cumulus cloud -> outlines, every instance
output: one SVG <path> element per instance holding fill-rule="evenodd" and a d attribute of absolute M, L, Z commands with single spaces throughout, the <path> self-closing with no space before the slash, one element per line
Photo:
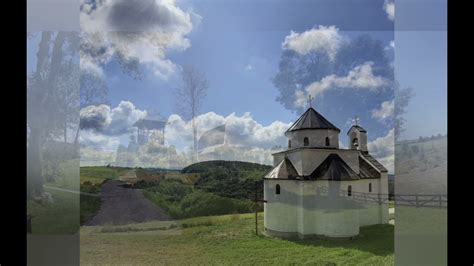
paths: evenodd
<path fill-rule="evenodd" d="M 115 151 L 120 142 L 119 137 L 109 136 L 97 133 L 92 131 L 85 130 L 80 132 L 79 138 L 79 142 L 83 147 L 87 147 L 94 150 L 105 151 Z"/>
<path fill-rule="evenodd" d="M 376 109 L 372 110 L 372 117 L 380 121 L 382 121 L 384 120 L 392 117 L 394 113 L 394 101 L 393 100 L 389 101 L 383 101 L 379 109 Z"/>
<path fill-rule="evenodd" d="M 325 53 L 329 56 L 330 59 L 334 59 L 335 56 L 344 38 L 339 34 L 339 29 L 334 26 L 321 26 L 315 27 L 310 30 L 299 33 L 292 31 L 286 36 L 284 41 L 282 44 L 282 49 L 289 49 L 303 55 L 308 53 L 312 51 L 317 51 Z"/>
<path fill-rule="evenodd" d="M 115 150 L 113 151 L 99 150 L 89 147 L 81 147 L 80 152 L 80 165 L 83 166 L 101 166 L 114 163 L 116 155 L 116 151 Z"/>
<path fill-rule="evenodd" d="M 121 101 L 118 106 L 112 109 L 107 105 L 89 106 L 82 108 L 80 112 L 80 121 L 81 129 L 86 130 L 91 130 L 105 135 L 116 136 L 126 134 L 130 132 L 133 124 L 137 121 L 146 117 L 147 113 L 148 112 L 137 109 L 134 104 L 128 101 Z"/>
<path fill-rule="evenodd" d="M 392 174 L 394 170 L 394 140 L 395 142 L 394 133 L 394 129 L 390 129 L 386 136 L 380 137 L 368 143 L 368 149 L 371 155 L 381 162 Z"/>
<path fill-rule="evenodd" d="M 333 74 L 325 77 L 318 81 L 309 84 L 305 89 L 306 93 L 301 90 L 295 90 L 295 101 L 294 103 L 295 107 L 304 107 L 306 103 L 307 95 L 310 94 L 315 97 L 327 90 L 337 88 L 344 88 L 365 89 L 374 90 L 386 84 L 388 81 L 384 78 L 380 76 L 375 76 L 372 69 L 373 65 L 373 62 L 366 62 L 363 64 L 355 67 L 345 76 L 341 77 Z"/>
<path fill-rule="evenodd" d="M 115 56 L 119 56 L 124 60 L 128 60 L 149 66 L 154 73 L 161 78 L 166 79 L 177 71 L 178 67 L 173 62 L 166 58 L 166 51 L 171 50 L 186 50 L 190 45 L 190 41 L 185 36 L 193 30 L 193 22 L 200 21 L 200 16 L 191 11 L 185 11 L 176 6 L 175 1 L 169 0 L 106 0 L 98 2 L 82 2 L 81 6 L 80 21 L 83 34 L 81 48 L 81 61 L 85 62 L 84 66 L 99 66 L 108 62 Z"/>
<path fill-rule="evenodd" d="M 102 105 L 96 106 L 93 105 L 82 108 L 80 111 L 80 125 L 81 129 L 92 129 L 98 131 L 102 131 L 106 126 L 106 125 L 110 124 L 110 107 L 106 105 Z"/>
<path fill-rule="evenodd" d="M 276 145 L 286 145 L 286 139 L 283 133 L 292 124 L 279 121 L 275 121 L 269 125 L 265 126 L 259 123 L 247 112 L 240 116 L 233 113 L 225 117 L 212 112 L 210 112 L 197 116 L 195 120 L 198 130 L 198 138 L 206 131 L 225 124 L 226 126 L 226 143 L 234 145 L 266 148 L 270 148 Z M 183 120 L 179 115 L 174 114 L 169 117 L 167 126 L 165 132 L 165 137 L 168 142 L 177 145 L 184 142 L 191 144 L 192 138 L 192 122 Z"/>
<path fill-rule="evenodd" d="M 383 8 L 387 14 L 388 19 L 392 21 L 394 20 L 395 12 L 395 5 L 393 0 L 385 0 L 384 3 Z"/>

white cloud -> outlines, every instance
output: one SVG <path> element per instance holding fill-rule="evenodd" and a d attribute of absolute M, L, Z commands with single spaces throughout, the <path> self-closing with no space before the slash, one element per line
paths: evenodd
<path fill-rule="evenodd" d="M 289 35 L 286 36 L 284 41 L 282 44 L 282 49 L 289 49 L 294 51 L 300 54 L 306 54 L 312 51 L 317 51 L 325 53 L 329 56 L 330 59 L 334 59 L 335 56 L 342 42 L 343 38 L 339 33 L 339 29 L 334 26 L 324 26 L 320 25 L 319 27 L 300 33 L 298 33 L 291 31 Z"/>
<path fill-rule="evenodd" d="M 387 14 L 387 16 L 389 20 L 394 21 L 395 13 L 395 5 L 393 0 L 385 0 L 384 3 L 383 8 Z"/>
<path fill-rule="evenodd" d="M 109 62 L 115 55 L 120 56 L 126 60 L 136 60 L 141 64 L 148 65 L 155 74 L 162 79 L 166 79 L 175 73 L 178 68 L 173 62 L 166 58 L 166 53 L 170 50 L 184 50 L 190 47 L 190 41 L 185 36 L 193 30 L 193 22 L 199 22 L 201 17 L 191 11 L 184 11 L 177 6 L 175 1 L 167 0 L 106 0 L 97 3 L 97 8 L 88 3 L 82 3 L 80 17 L 81 28 L 84 32 L 82 39 L 81 52 L 81 61 L 88 62 L 84 66 L 93 64 L 99 66 Z"/>
<path fill-rule="evenodd" d="M 249 64 L 245 66 L 245 70 L 250 71 L 254 68 L 253 67 L 251 64 Z"/>
<path fill-rule="evenodd" d="M 386 136 L 380 137 L 371 142 L 368 143 L 368 149 L 371 155 L 378 160 L 389 170 L 389 174 L 394 172 L 394 140 L 395 142 L 394 133 L 394 129 L 390 129 Z"/>
<path fill-rule="evenodd" d="M 226 143 L 235 145 L 265 148 L 269 148 L 278 145 L 286 145 L 286 137 L 282 134 L 292 124 L 279 121 L 275 121 L 269 125 L 265 126 L 254 120 L 250 113 L 244 113 L 241 117 L 233 113 L 225 117 L 209 111 L 208 113 L 197 116 L 195 120 L 198 130 L 197 134 L 199 138 L 203 132 L 222 125 L 226 124 Z M 192 122 L 183 120 L 179 115 L 174 114 L 169 117 L 167 126 L 165 132 L 165 137 L 168 143 L 178 146 L 189 146 L 192 142 Z"/>
<path fill-rule="evenodd" d="M 102 78 L 104 77 L 104 73 L 102 68 L 92 61 L 90 60 L 80 60 L 80 68 L 82 71 L 90 73 L 97 76 L 97 77 Z"/>
<path fill-rule="evenodd" d="M 395 44 L 394 40 L 393 40 L 388 43 L 390 44 L 383 49 L 387 50 L 394 50 L 395 48 Z"/>
<path fill-rule="evenodd" d="M 107 105 L 89 106 L 82 108 L 80 112 L 81 128 L 84 130 L 92 130 L 96 132 L 99 132 L 105 135 L 116 136 L 129 133 L 134 123 L 140 119 L 145 118 L 148 112 L 137 109 L 134 104 L 128 101 L 121 101 L 118 106 L 112 109 Z"/>
<path fill-rule="evenodd" d="M 373 62 L 367 62 L 354 68 L 346 75 L 348 76 L 340 77 L 333 74 L 325 77 L 318 81 L 312 83 L 305 88 L 306 94 L 301 90 L 295 90 L 295 100 L 294 105 L 297 107 L 304 107 L 306 103 L 307 95 L 310 94 L 315 97 L 327 90 L 337 88 L 345 88 L 364 89 L 375 90 L 388 82 L 383 77 L 374 75 L 372 70 Z"/>
<path fill-rule="evenodd" d="M 379 109 L 376 109 L 372 110 L 372 117 L 380 121 L 382 121 L 393 116 L 394 112 L 394 100 L 390 100 L 392 101 L 383 101 Z"/>
<path fill-rule="evenodd" d="M 116 150 L 110 151 L 103 150 L 99 150 L 89 147 L 81 147 L 80 152 L 80 165 L 83 166 L 94 166 L 112 164 L 115 162 Z"/>
<path fill-rule="evenodd" d="M 104 135 L 93 131 L 87 130 L 81 130 L 79 137 L 79 143 L 83 146 L 96 150 L 103 151 L 116 151 L 117 147 L 120 142 L 118 137 Z"/>

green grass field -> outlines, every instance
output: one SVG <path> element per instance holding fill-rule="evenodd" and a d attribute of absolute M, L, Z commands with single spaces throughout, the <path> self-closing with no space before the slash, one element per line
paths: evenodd
<path fill-rule="evenodd" d="M 296 264 L 325 265 L 394 265 L 394 251 L 394 227 L 390 225 L 378 225 L 361 228 L 361 236 L 352 240 L 283 240 L 254 234 L 254 214 L 236 214 L 231 215 L 192 218 L 173 222 L 164 222 L 160 221 L 122 226 L 85 226 L 81 228 L 81 263 L 86 265 L 99 264 L 144 265 L 148 264 L 185 265 L 216 265 L 281 264 L 285 265 Z M 259 213 L 259 229 L 263 228 L 263 214 Z"/>
<path fill-rule="evenodd" d="M 32 234 L 48 234 L 52 235 L 67 234 L 74 234 L 78 232 L 79 228 L 79 194 L 77 194 L 45 188 L 44 190 L 52 195 L 55 203 L 42 204 L 32 201 L 27 201 L 27 209 L 29 214 L 33 216 L 32 221 Z"/>

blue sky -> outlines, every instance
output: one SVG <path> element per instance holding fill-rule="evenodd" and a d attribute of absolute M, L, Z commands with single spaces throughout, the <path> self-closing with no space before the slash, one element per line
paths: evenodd
<path fill-rule="evenodd" d="M 446 132 L 446 33 L 443 28 L 443 17 L 436 21 L 443 10 L 442 0 L 426 8 L 401 1 L 396 17 L 403 17 L 410 23 L 393 22 L 393 1 L 375 0 L 347 1 L 337 0 L 311 1 L 307 0 L 223 1 L 156 0 L 138 1 L 123 1 L 132 10 L 146 1 L 151 7 L 144 12 L 156 12 L 159 23 L 121 17 L 120 24 L 128 22 L 157 31 L 171 32 L 176 35 L 170 40 L 166 36 L 152 53 L 145 46 L 148 36 L 141 35 L 113 47 L 110 43 L 102 44 L 92 39 L 87 39 L 91 44 L 106 47 L 108 51 L 138 56 L 144 77 L 138 81 L 123 73 L 116 59 L 104 57 L 81 57 L 81 62 L 91 63 L 102 75 L 109 87 L 108 103 L 109 115 L 113 116 L 114 109 L 120 121 L 131 120 L 122 116 L 126 106 L 135 119 L 147 112 L 156 111 L 171 119 L 177 112 L 174 90 L 179 84 L 179 67 L 188 64 L 196 66 L 207 76 L 210 86 L 202 105 L 201 114 L 216 113 L 202 118 L 203 128 L 217 126 L 218 122 L 233 121 L 246 129 L 238 134 L 254 135 L 248 143 L 258 146 L 262 138 L 259 134 L 274 131 L 275 138 L 262 141 L 262 147 L 270 145 L 271 141 L 281 145 L 283 132 L 291 122 L 297 119 L 299 113 L 288 109 L 276 99 L 281 93 L 272 80 L 279 72 L 279 66 L 288 50 L 294 54 L 292 58 L 305 58 L 306 53 L 323 53 L 331 59 L 331 44 L 337 43 L 336 57 L 344 51 L 343 66 L 327 71 L 313 71 L 300 90 L 302 94 L 317 93 L 313 106 L 343 131 L 339 139 L 345 144 L 345 132 L 350 126 L 350 118 L 358 114 L 360 122 L 369 132 L 369 141 L 381 157 L 386 156 L 394 150 L 386 147 L 393 144 L 392 125 L 386 121 L 386 115 L 393 107 L 393 92 L 386 83 L 393 80 L 389 65 L 394 64 L 396 77 L 402 88 L 411 86 L 416 94 L 409 104 L 406 116 L 406 129 L 401 138 L 413 138 Z M 114 22 L 107 18 L 117 1 L 105 1 L 102 6 L 92 5 L 95 0 L 83 1 L 81 17 L 81 28 L 84 32 L 116 30 Z M 97 148 L 103 145 L 110 149 L 120 143 L 128 145 L 128 134 L 112 135 L 102 134 L 100 138 L 96 135 L 89 135 L 91 144 Z M 28 60 L 29 72 L 34 69 L 38 38 L 28 40 Z M 364 50 L 370 40 L 382 44 L 383 55 L 371 55 L 373 47 Z M 321 39 L 322 28 L 334 34 L 322 45 L 313 45 Z M 295 91 L 287 100 L 295 105 L 298 98 Z M 363 41 L 357 47 L 357 40 L 364 35 L 369 35 L 369 41 Z M 186 143 L 171 143 L 181 149 L 189 144 L 189 135 Z M 131 51 L 120 50 L 120 45 L 126 44 Z M 310 39 L 304 39 L 304 34 L 314 34 Z M 343 51 L 344 43 L 353 45 Z M 156 14 L 147 13 L 143 17 L 152 17 Z M 410 6 L 415 7 L 418 13 L 414 14 Z M 125 100 L 132 105 L 120 105 Z M 421 21 L 420 28 L 412 26 Z M 304 52 L 307 47 L 312 47 L 310 52 Z M 168 134 L 180 133 L 177 129 Z M 163 23 L 163 16 L 170 20 Z M 247 131 L 249 125 L 254 128 Z"/>
<path fill-rule="evenodd" d="M 416 95 L 412 99 L 407 109 L 406 118 L 406 131 L 402 136 L 409 139 L 417 138 L 420 136 L 430 136 L 440 133 L 444 135 L 447 131 L 447 31 L 400 31 L 395 33 L 396 39 L 395 68 L 396 74 L 401 86 L 413 88 Z"/>
<path fill-rule="evenodd" d="M 366 33 L 381 41 L 387 46 L 394 38 L 393 25 L 382 8 L 384 1 L 373 1 L 369 4 L 350 5 L 344 4 L 340 1 L 323 1 L 319 5 L 312 1 L 263 1 L 255 5 L 253 1 L 228 1 L 224 3 L 213 1 L 205 1 L 198 3 L 184 3 L 203 18 L 188 36 L 192 46 L 184 51 L 168 53 L 168 58 L 177 64 L 191 64 L 199 66 L 208 76 L 210 86 L 202 108 L 203 113 L 211 111 L 224 115 L 232 113 L 242 114 L 249 111 L 256 120 L 265 125 L 277 120 L 288 122 L 295 120 L 297 115 L 287 110 L 279 103 L 275 101 L 278 92 L 270 80 L 278 70 L 278 64 L 282 50 L 282 43 L 291 30 L 303 32 L 317 25 L 334 25 L 339 28 L 342 34 L 350 38 Z M 117 64 L 111 63 L 104 68 L 110 89 L 110 104 L 115 107 L 121 100 L 130 100 L 140 109 L 155 109 L 167 116 L 175 112 L 172 89 L 178 85 L 176 77 L 164 82 L 149 72 L 142 81 L 136 81 L 122 74 Z M 333 122 L 344 129 L 347 118 L 357 114 L 347 113 L 339 115 L 326 114 L 338 119 Z M 372 139 L 387 133 L 386 129 L 371 135 Z M 370 126 L 378 132 L 379 125 Z M 370 121 L 364 121 L 369 127 Z M 245 68 L 250 66 L 251 70 Z"/>

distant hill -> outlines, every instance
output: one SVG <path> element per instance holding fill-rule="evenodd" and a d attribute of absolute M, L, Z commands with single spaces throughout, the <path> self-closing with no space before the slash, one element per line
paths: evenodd
<path fill-rule="evenodd" d="M 246 162 L 234 161 L 222 161 L 209 161 L 196 163 L 182 169 L 181 173 L 199 173 L 200 177 L 195 184 L 195 188 L 210 192 L 220 196 L 241 199 L 253 199 L 255 191 L 255 181 L 261 181 L 264 175 L 268 173 L 272 168 L 272 166 Z M 263 196 L 263 188 L 260 184 L 259 189 L 259 197 Z"/>
<path fill-rule="evenodd" d="M 237 161 L 214 160 L 212 161 L 208 161 L 196 163 L 190 165 L 186 167 L 181 170 L 182 173 L 201 173 L 205 172 L 218 170 L 233 171 L 271 171 L 272 166 L 268 165 L 264 165 L 256 163 Z"/>
<path fill-rule="evenodd" d="M 417 140 L 404 141 L 396 144 L 395 149 L 395 154 L 397 161 L 395 168 L 396 177 L 395 188 L 396 194 L 407 194 L 422 193 L 426 194 L 437 193 L 447 193 L 447 136 L 440 135 L 431 137 L 421 137 Z"/>

